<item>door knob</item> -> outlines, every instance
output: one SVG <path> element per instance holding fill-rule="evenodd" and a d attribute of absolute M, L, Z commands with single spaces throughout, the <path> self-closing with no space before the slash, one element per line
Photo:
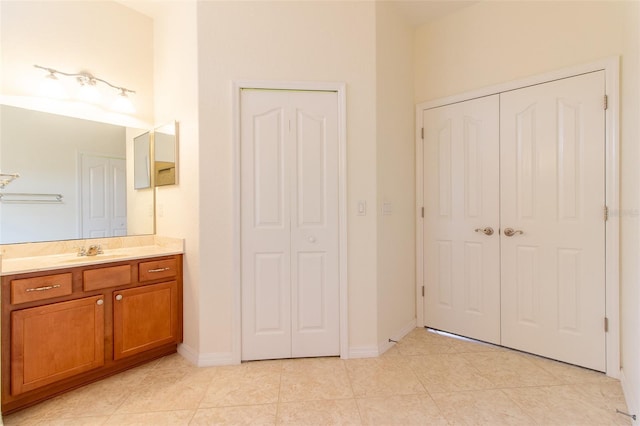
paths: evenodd
<path fill-rule="evenodd" d="M 314 243 L 316 242 L 316 238 L 312 236 L 310 236 L 309 238 L 308 236 L 308 240 L 310 243 Z"/>
<path fill-rule="evenodd" d="M 481 232 L 488 236 L 493 235 L 494 231 L 493 228 L 489 227 L 484 227 L 486 228 L 477 228 L 476 227 L 475 232 Z"/>
<path fill-rule="evenodd" d="M 123 299 L 123 296 L 120 294 L 119 294 L 115 296 L 115 298 L 118 302 L 119 301 Z"/>
<path fill-rule="evenodd" d="M 505 236 L 510 237 L 520 234 L 521 236 L 523 233 L 523 231 L 519 230 L 515 230 L 512 228 L 505 228 L 504 231 Z"/>

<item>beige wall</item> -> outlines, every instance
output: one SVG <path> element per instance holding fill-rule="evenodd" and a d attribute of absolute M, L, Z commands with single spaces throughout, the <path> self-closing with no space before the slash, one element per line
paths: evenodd
<path fill-rule="evenodd" d="M 232 80 L 321 81 L 345 82 L 347 86 L 348 228 L 348 281 L 350 346 L 353 350 L 368 351 L 377 349 L 376 268 L 376 216 L 373 211 L 363 217 L 355 215 L 356 200 L 366 200 L 369 206 L 376 206 L 375 39 L 375 4 L 367 2 L 251 2 L 221 1 L 198 3 L 200 142 L 200 261 L 203 265 L 199 297 L 207 302 L 207 310 L 200 315 L 201 326 L 207 330 L 202 336 L 201 355 L 231 352 L 233 285 L 233 200 L 232 91 Z"/>
<path fill-rule="evenodd" d="M 211 339 L 206 319 L 201 317 L 211 302 L 202 296 L 200 235 L 204 233 L 200 225 L 200 202 L 202 186 L 199 176 L 199 160 L 200 146 L 198 123 L 198 77 L 197 3 L 193 1 L 175 2 L 151 2 L 147 4 L 135 2 L 137 7 L 147 7 L 144 11 L 154 18 L 154 108 L 156 125 L 162 125 L 175 120 L 179 122 L 178 159 L 178 185 L 156 188 L 156 233 L 160 235 L 185 238 L 184 275 L 184 343 L 187 350 L 193 351 L 192 355 L 199 351 L 203 340 Z"/>
<path fill-rule="evenodd" d="M 639 2 L 522 2 L 481 2 L 418 29 L 415 42 L 415 101 L 419 102 L 447 96 L 544 72 L 589 62 L 615 55 L 621 55 L 621 110 L 620 141 L 621 211 L 614 214 L 620 214 L 621 232 L 621 245 L 620 249 L 621 277 L 622 363 L 627 389 L 627 399 L 633 412 L 639 408 L 637 399 L 640 394 L 640 348 L 638 342 L 640 333 L 638 284 L 640 277 L 638 269 L 639 204 L 638 181 L 640 177 L 638 165 L 639 109 L 639 17 Z"/>
<path fill-rule="evenodd" d="M 377 171 L 377 252 L 378 310 L 377 316 L 379 348 L 383 350 L 389 347 L 389 338 L 396 340 L 402 336 L 398 334 L 415 326 L 415 152 L 413 89 L 413 29 L 397 13 L 391 2 L 378 2 L 376 6 L 376 91 Z M 384 203 L 390 204 L 391 212 L 387 214 L 382 213 Z"/>

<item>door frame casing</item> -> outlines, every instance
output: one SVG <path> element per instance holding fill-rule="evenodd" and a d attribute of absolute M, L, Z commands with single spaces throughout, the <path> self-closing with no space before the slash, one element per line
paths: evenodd
<path fill-rule="evenodd" d="M 233 111 L 232 136 L 233 148 L 232 157 L 233 169 L 232 173 L 233 209 L 233 283 L 232 336 L 232 362 L 238 365 L 241 361 L 241 340 L 242 336 L 241 317 L 242 310 L 241 285 L 242 281 L 241 242 L 241 158 L 240 154 L 241 132 L 241 91 L 244 89 L 321 92 L 333 92 L 337 93 L 338 137 L 338 174 L 339 256 L 339 304 L 340 320 L 339 324 L 340 344 L 340 357 L 344 359 L 348 358 L 348 315 L 347 258 L 347 161 L 346 138 L 346 84 L 341 82 L 315 82 L 246 80 L 232 81 L 232 105 Z"/>
<path fill-rule="evenodd" d="M 609 212 L 608 219 L 605 223 L 606 236 L 605 243 L 605 288 L 605 314 L 608 320 L 608 331 L 605 335 L 606 355 L 606 375 L 619 379 L 620 371 L 620 270 L 619 263 L 620 217 L 619 146 L 619 75 L 620 61 L 619 56 L 613 56 L 601 60 L 487 87 L 451 96 L 417 104 L 415 126 L 416 144 L 416 300 L 417 326 L 425 326 L 424 317 L 424 297 L 421 292 L 424 282 L 423 259 L 424 254 L 423 225 L 424 220 L 421 216 L 421 210 L 424 205 L 423 193 L 424 189 L 423 185 L 424 173 L 422 161 L 423 155 L 423 141 L 421 135 L 423 124 L 423 110 L 438 107 L 566 78 L 597 71 L 605 71 L 605 93 L 608 98 L 608 106 L 605 112 L 605 202 Z"/>

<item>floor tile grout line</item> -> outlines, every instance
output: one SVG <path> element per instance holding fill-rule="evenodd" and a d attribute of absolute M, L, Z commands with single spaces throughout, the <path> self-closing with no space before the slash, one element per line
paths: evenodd
<path fill-rule="evenodd" d="M 276 403 L 276 409 L 274 421 L 274 425 L 277 425 L 279 420 L 280 412 L 281 398 L 284 369 L 284 362 L 283 365 L 281 365 L 279 381 L 278 386 L 278 395 Z"/>
<path fill-rule="evenodd" d="M 349 373 L 349 369 L 347 365 L 347 360 L 345 360 L 341 359 L 347 380 L 349 384 L 351 392 L 351 394 L 354 400 L 360 421 L 361 426 L 363 423 L 364 425 L 364 421 L 362 413 L 360 407 L 356 398 L 356 394 L 354 388 L 352 379 L 350 374 Z"/>

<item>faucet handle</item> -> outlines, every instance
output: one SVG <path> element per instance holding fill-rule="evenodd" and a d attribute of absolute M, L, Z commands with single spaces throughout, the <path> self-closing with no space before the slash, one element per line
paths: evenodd
<path fill-rule="evenodd" d="M 104 253 L 101 245 L 97 245 L 97 254 L 102 254 Z"/>
<path fill-rule="evenodd" d="M 86 248 L 84 247 L 78 247 L 77 257 L 78 256 L 86 256 Z"/>

